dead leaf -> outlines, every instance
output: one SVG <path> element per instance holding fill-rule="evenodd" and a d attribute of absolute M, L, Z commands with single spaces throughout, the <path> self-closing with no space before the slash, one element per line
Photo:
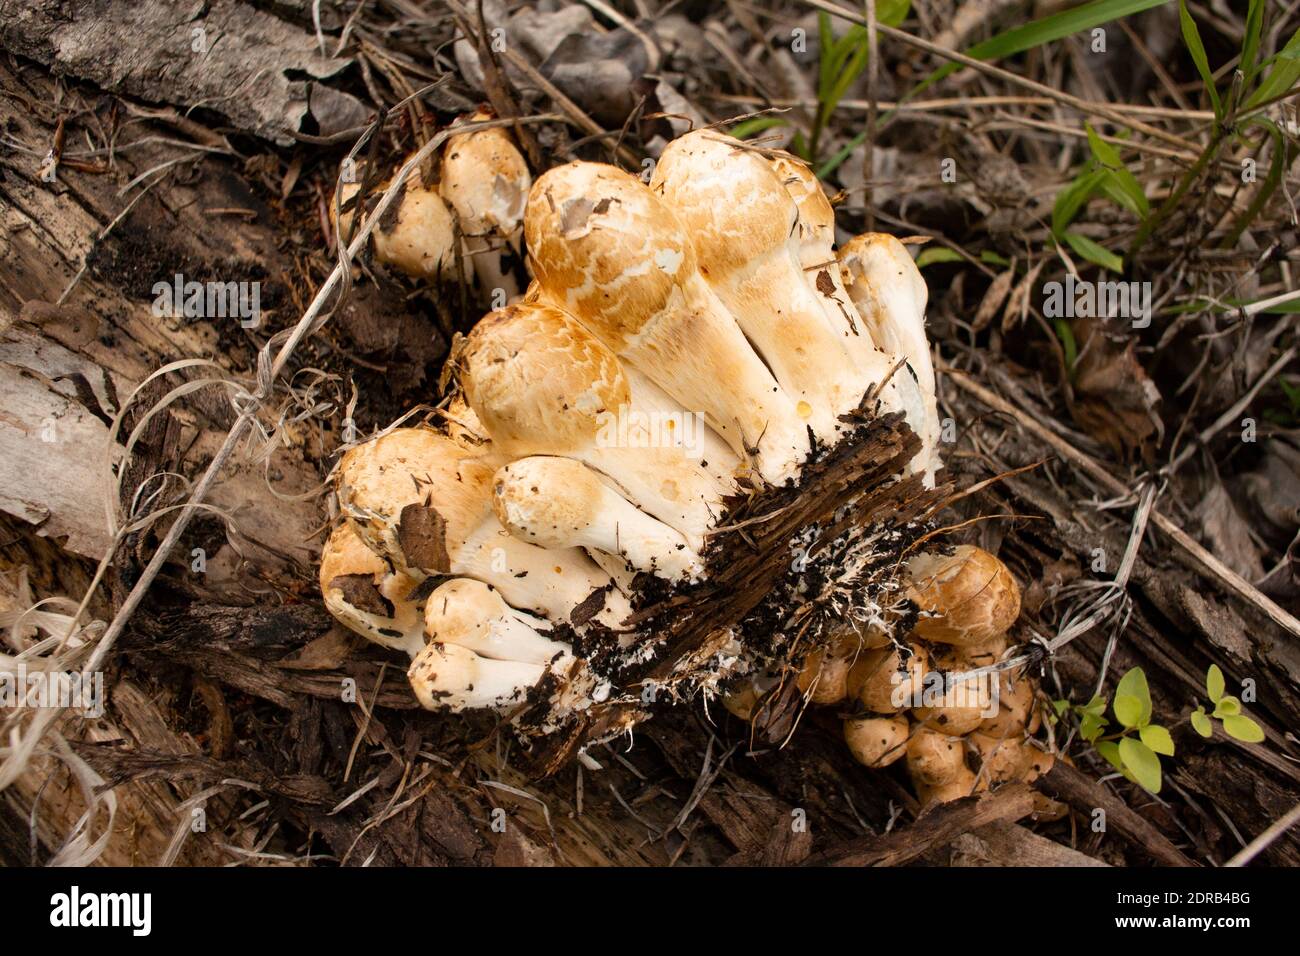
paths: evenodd
<path fill-rule="evenodd" d="M 972 330 L 977 333 L 987 327 L 1002 307 L 1010 290 L 1012 281 L 1015 277 L 1014 262 L 1011 267 L 997 276 L 990 285 L 982 299 L 972 323 Z"/>
<path fill-rule="evenodd" d="M 1217 477 L 1213 477 L 1211 486 L 1196 510 L 1204 539 L 1211 547 L 1212 552 L 1233 570 L 1249 581 L 1257 581 L 1263 577 L 1264 570 L 1259 549 L 1252 539 L 1250 527 L 1239 512 L 1222 483 Z"/>
<path fill-rule="evenodd" d="M 1148 463 L 1153 462 L 1155 445 L 1163 438 L 1164 426 L 1155 408 L 1161 399 L 1158 390 L 1136 358 L 1134 337 L 1128 336 L 1119 337 L 1109 334 L 1098 320 L 1078 319 L 1072 325 L 1080 353 L 1075 368 L 1073 415 L 1078 424 L 1092 436 L 1126 459 L 1131 459 L 1136 451 Z"/>

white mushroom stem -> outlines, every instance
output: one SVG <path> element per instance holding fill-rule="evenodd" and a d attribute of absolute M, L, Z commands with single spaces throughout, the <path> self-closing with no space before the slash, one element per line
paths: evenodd
<path fill-rule="evenodd" d="M 630 409 L 648 417 L 657 438 L 674 431 L 671 447 L 679 449 L 685 460 L 694 462 L 715 479 L 718 497 L 736 494 L 736 479 L 749 470 L 747 464 L 735 454 L 719 434 L 709 426 L 703 415 L 684 408 L 643 373 L 634 367 L 625 365 L 624 370 L 630 389 Z"/>
<path fill-rule="evenodd" d="M 441 195 L 454 209 L 459 221 L 464 254 L 484 290 L 501 289 L 509 302 L 519 294 L 518 282 L 504 260 L 520 256 L 523 216 L 531 181 L 525 160 L 504 129 L 493 128 L 472 131 L 450 137 L 443 151 L 442 176 L 439 188 Z M 470 122 L 490 119 L 491 115 L 479 112 L 470 117 Z"/>
<path fill-rule="evenodd" d="M 431 642 L 462 646 L 484 658 L 545 665 L 558 664 L 572 656 L 571 647 L 566 643 L 552 640 L 539 632 L 539 628 L 549 628 L 550 624 L 511 608 L 492 587 L 476 580 L 459 578 L 446 581 L 431 593 L 425 605 L 424 618 L 425 632 Z"/>
<path fill-rule="evenodd" d="M 844 284 L 840 266 L 834 250 L 835 228 L 834 211 L 813 171 L 803 162 L 788 154 L 778 153 L 769 161 L 798 209 L 798 250 L 806 285 L 822 306 L 859 372 L 858 386 L 873 387 L 885 382 L 878 390 L 883 411 L 906 411 L 905 398 L 900 389 L 907 389 L 908 383 L 902 382 L 893 371 L 895 361 L 886 354 L 875 340 L 868 324 L 860 314 Z"/>
<path fill-rule="evenodd" d="M 897 358 L 905 358 L 919 394 L 923 417 L 909 420 L 915 429 L 917 421 L 925 423 L 917 431 L 922 440 L 926 476 L 931 481 L 940 464 L 937 450 L 939 427 L 934 371 L 925 330 L 925 312 L 929 291 L 906 246 L 888 234 L 869 233 L 853 238 L 838 253 L 849 294 L 880 348 Z"/>
<path fill-rule="evenodd" d="M 847 349 L 806 282 L 799 256 L 796 204 L 761 154 L 744 148 L 738 140 L 712 130 L 698 130 L 670 142 L 656 166 L 651 185 L 675 210 L 694 246 L 701 272 L 774 374 L 784 391 L 796 400 L 796 410 L 824 443 L 833 443 L 842 429 L 837 417 L 857 406 L 868 387 L 851 362 Z"/>
<path fill-rule="evenodd" d="M 498 470 L 494 480 L 494 505 L 499 521 L 522 540 L 549 548 L 581 546 L 623 556 L 632 567 L 676 581 L 695 579 L 703 570 L 703 562 L 679 532 L 643 512 L 605 485 L 595 473 L 578 461 L 554 457 L 532 457 L 520 459 Z"/>
<path fill-rule="evenodd" d="M 756 456 L 760 476 L 777 485 L 795 476 L 809 449 L 807 422 L 750 346 L 735 321 L 700 274 L 699 267 L 711 268 L 711 264 L 698 261 L 683 225 L 671 208 L 636 178 L 611 166 L 593 163 L 574 163 L 550 170 L 534 183 L 525 217 L 525 231 L 533 272 L 547 299 L 560 303 L 611 350 L 640 370 L 686 408 L 699 410 L 739 457 Z"/>
<path fill-rule="evenodd" d="M 483 708 L 505 711 L 524 700 L 528 690 L 541 680 L 547 669 L 546 665 L 484 658 L 467 648 L 454 644 L 433 643 L 426 646 L 414 659 L 408 671 L 408 678 L 420 704 L 427 709 L 458 711 Z"/>

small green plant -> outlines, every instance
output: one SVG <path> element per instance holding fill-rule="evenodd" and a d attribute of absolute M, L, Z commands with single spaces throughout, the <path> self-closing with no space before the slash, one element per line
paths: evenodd
<path fill-rule="evenodd" d="M 835 37 L 830 16 L 823 12 L 819 14 L 819 56 L 817 102 L 810 129 L 796 132 L 791 142 L 790 150 L 816 167 L 825 132 L 840 102 L 867 65 L 870 51 L 866 26 L 854 25 L 843 36 Z M 911 0 L 882 0 L 877 6 L 877 21 L 888 26 L 897 26 L 905 20 L 910 10 Z M 737 124 L 730 132 L 739 138 L 744 138 L 770 128 L 789 125 L 783 117 L 755 117 Z M 827 176 L 849 153 L 842 149 L 833 164 L 823 164 L 817 171 L 820 176 Z M 850 148 L 855 148 L 866 138 L 864 133 L 853 140 Z"/>
<path fill-rule="evenodd" d="M 1168 728 L 1151 722 L 1153 710 L 1148 683 L 1142 668 L 1134 667 L 1124 674 L 1116 688 L 1113 704 L 1099 694 L 1082 706 L 1063 699 L 1052 702 L 1057 720 L 1071 711 L 1077 716 L 1081 738 L 1092 744 L 1099 754 L 1126 778 L 1152 793 L 1158 793 L 1163 782 L 1159 756 L 1175 756 L 1175 746 Z M 1210 665 L 1206 677 L 1206 691 L 1215 709 L 1209 713 L 1200 704 L 1190 716 L 1191 725 L 1201 737 L 1209 738 L 1213 733 L 1212 718 L 1219 720 L 1225 732 L 1235 739 L 1248 743 L 1261 743 L 1266 737 L 1259 725 L 1241 712 L 1241 700 L 1225 693 L 1224 675 L 1216 665 Z M 1106 735 L 1110 722 L 1106 715 L 1108 704 L 1121 729 Z"/>
<path fill-rule="evenodd" d="M 1191 725 L 1203 738 L 1210 738 L 1213 733 L 1212 718 L 1219 720 L 1225 733 L 1237 740 L 1248 743 L 1258 743 L 1266 739 L 1263 730 L 1255 721 L 1241 713 L 1241 700 L 1235 696 L 1225 694 L 1225 680 L 1222 671 L 1215 665 L 1210 665 L 1206 679 L 1206 690 L 1214 710 L 1208 714 L 1201 704 L 1190 716 Z"/>
<path fill-rule="evenodd" d="M 1077 254 L 1089 262 L 1117 273 L 1123 271 L 1123 259 L 1082 234 L 1067 228 L 1093 197 L 1103 196 L 1137 216 L 1140 222 L 1150 215 L 1149 202 L 1138 180 L 1125 165 L 1117 148 L 1102 138 L 1091 125 L 1084 123 L 1092 159 L 1081 173 L 1057 196 L 1052 213 L 1052 231 L 1055 239 L 1066 244 Z"/>
<path fill-rule="evenodd" d="M 1142 669 L 1135 667 L 1124 674 L 1117 685 L 1111 710 L 1120 728 L 1117 732 L 1105 734 L 1110 722 L 1106 715 L 1108 700 L 1099 694 L 1083 705 L 1072 705 L 1066 700 L 1054 701 L 1057 717 L 1064 716 L 1067 710 L 1074 710 L 1079 720 L 1081 737 L 1093 745 L 1097 752 L 1125 777 L 1152 793 L 1158 793 L 1163 785 L 1159 755 L 1173 756 L 1175 752 L 1173 740 L 1167 728 L 1151 722 L 1153 711 L 1148 682 Z"/>

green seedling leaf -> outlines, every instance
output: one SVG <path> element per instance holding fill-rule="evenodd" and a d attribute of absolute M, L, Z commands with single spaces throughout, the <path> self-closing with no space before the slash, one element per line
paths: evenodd
<path fill-rule="evenodd" d="M 1191 725 L 1197 733 L 1207 739 L 1211 737 L 1213 733 L 1213 729 L 1212 722 L 1203 709 L 1199 708 L 1190 715 Z"/>
<path fill-rule="evenodd" d="M 959 253 L 946 247 L 938 246 L 923 250 L 917 257 L 916 264 L 918 268 L 924 268 L 930 265 L 955 262 L 964 262 L 965 260 Z"/>
<path fill-rule="evenodd" d="M 1218 700 L 1214 711 L 1213 716 L 1220 718 L 1237 715 L 1241 713 L 1241 703 L 1237 697 L 1229 695 L 1222 697 Z"/>
<path fill-rule="evenodd" d="M 1004 268 L 1010 267 L 1011 263 L 1007 258 L 997 253 L 990 250 L 981 251 L 980 258 L 981 262 L 985 264 L 999 266 Z M 1296 303 L 1300 306 L 1300 300 Z"/>
<path fill-rule="evenodd" d="M 1216 664 L 1211 664 L 1207 671 L 1206 682 L 1207 693 L 1211 702 L 1217 703 L 1223 697 L 1225 688 L 1225 678 L 1220 668 Z"/>
<path fill-rule="evenodd" d="M 1106 249 L 1091 239 L 1073 231 L 1066 231 L 1063 235 L 1064 239 L 1074 252 L 1086 260 L 1105 269 L 1118 273 L 1123 272 L 1123 258 Z"/>
<path fill-rule="evenodd" d="M 1125 694 L 1135 697 L 1141 702 L 1142 708 L 1138 726 L 1144 726 L 1150 722 L 1152 711 L 1152 706 L 1149 687 L 1144 671 L 1139 667 L 1134 667 L 1124 674 L 1116 687 L 1116 695 Z"/>
<path fill-rule="evenodd" d="M 1090 124 L 1084 124 L 1093 158 L 1110 174 L 1101 181 L 1101 189 L 1109 198 L 1143 218 L 1150 213 L 1149 203 L 1141 186 L 1134 175 L 1127 169 L 1117 149 L 1098 135 Z"/>
<path fill-rule="evenodd" d="M 1079 708 L 1085 712 L 1093 714 L 1099 717 L 1104 715 L 1107 705 L 1107 699 L 1100 695 L 1096 695 L 1087 703 L 1083 705 Z"/>
<path fill-rule="evenodd" d="M 1090 714 L 1085 714 L 1080 720 L 1080 736 L 1086 741 L 1091 743 L 1096 741 L 1108 723 L 1107 719 Z"/>
<path fill-rule="evenodd" d="M 1119 754 L 1126 769 L 1130 771 L 1136 782 L 1151 793 L 1159 793 L 1162 784 L 1160 763 L 1157 754 L 1147 745 L 1136 738 L 1124 737 L 1118 743 Z"/>
<path fill-rule="evenodd" d="M 1150 724 L 1139 729 L 1139 736 L 1142 742 L 1148 746 L 1154 753 L 1173 757 L 1175 751 L 1173 740 L 1168 730 L 1164 726 Z"/>
<path fill-rule="evenodd" d="M 1138 698 L 1128 694 L 1117 693 L 1114 700 L 1114 712 L 1121 725 L 1129 729 L 1137 728 L 1142 714 L 1142 704 Z"/>
<path fill-rule="evenodd" d="M 1127 183 L 1120 175 L 1108 170 L 1109 175 L 1103 178 L 1100 185 L 1100 193 L 1126 210 L 1141 218 L 1149 214 L 1150 208 L 1145 196 L 1136 180 L 1128 173 L 1131 184 Z"/>
<path fill-rule="evenodd" d="M 1265 741 L 1265 735 L 1261 727 L 1250 718 L 1243 715 L 1231 715 L 1222 720 L 1224 731 L 1237 740 L 1248 743 L 1259 743 Z"/>
<path fill-rule="evenodd" d="M 1179 16 L 1183 38 L 1210 97 L 1216 117 L 1222 117 L 1222 106 L 1198 27 L 1187 8 L 1185 0 L 1179 0 Z"/>
<path fill-rule="evenodd" d="M 909 14 L 911 9 L 911 0 L 885 0 L 877 4 L 877 20 L 881 23 L 893 27 L 899 27 Z"/>
<path fill-rule="evenodd" d="M 1128 772 L 1125 767 L 1117 744 L 1112 741 L 1103 741 L 1095 744 L 1096 751 L 1112 765 L 1115 769 L 1128 776 Z"/>

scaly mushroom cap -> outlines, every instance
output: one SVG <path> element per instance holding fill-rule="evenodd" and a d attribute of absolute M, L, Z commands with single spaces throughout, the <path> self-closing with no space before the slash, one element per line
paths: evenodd
<path fill-rule="evenodd" d="M 778 484 L 793 476 L 809 449 L 806 420 L 812 409 L 802 416 L 745 339 L 735 321 L 697 271 L 698 264 L 687 233 L 671 207 L 637 179 L 614 167 L 590 163 L 574 163 L 550 170 L 534 183 L 525 218 L 525 232 L 541 301 L 556 302 L 624 360 L 633 365 L 686 408 L 699 411 L 738 456 L 757 450 L 759 469 L 765 479 Z"/>
<path fill-rule="evenodd" d="M 729 273 L 742 270 L 757 256 L 785 247 L 796 228 L 797 208 L 778 176 L 761 154 L 744 146 L 742 141 L 716 130 L 700 129 L 677 138 L 667 145 L 654 169 L 650 189 L 667 200 L 682 223 L 706 279 L 716 272 Z"/>
<path fill-rule="evenodd" d="M 834 210 L 817 177 L 808 164 L 785 152 L 775 152 L 769 159 L 771 167 L 796 205 L 804 268 L 821 267 L 838 270 L 834 260 L 825 258 L 820 251 L 833 249 L 835 241 L 835 221 Z"/>
<path fill-rule="evenodd" d="M 548 171 L 533 184 L 525 214 L 525 235 L 539 291 L 581 319 L 591 332 L 617 352 L 639 337 L 648 319 L 659 315 L 678 293 L 679 283 L 696 272 L 696 261 L 688 238 L 672 209 L 656 197 L 641 181 L 616 167 L 591 162 L 574 162 Z"/>
<path fill-rule="evenodd" d="M 546 305 L 519 303 L 486 315 L 469 333 L 463 355 L 462 381 L 468 401 L 496 444 L 512 455 L 562 453 L 593 444 L 607 416 L 630 404 L 630 389 L 618 358 L 565 312 Z"/>
<path fill-rule="evenodd" d="M 885 714 L 897 713 L 910 708 L 923 694 L 925 674 L 929 671 L 928 657 L 921 647 L 914 645 L 906 659 L 900 650 L 892 646 L 881 650 L 863 652 L 857 659 L 850 670 L 847 680 L 847 691 L 858 698 L 866 708 L 874 713 Z"/>
<path fill-rule="evenodd" d="M 379 438 L 349 449 L 339 466 L 337 487 L 340 507 L 369 546 L 395 560 L 403 570 L 416 573 L 452 573 L 451 554 L 462 542 L 467 541 L 490 513 L 490 469 L 477 460 L 476 452 L 429 428 L 397 428 Z"/>
<path fill-rule="evenodd" d="M 959 777 L 965 768 L 964 744 L 960 737 L 951 736 L 926 728 L 920 728 L 912 736 L 907 745 L 906 756 L 909 773 L 915 783 L 933 787 L 943 785 Z"/>
<path fill-rule="evenodd" d="M 914 633 L 927 640 L 962 646 L 985 644 L 1006 633 L 1020 614 L 1020 590 L 1006 566 L 992 554 L 971 545 L 960 545 L 950 556 L 927 551 L 908 562 L 908 596 L 923 612 L 916 624 Z"/>
<path fill-rule="evenodd" d="M 878 768 L 890 765 L 905 755 L 908 739 L 909 725 L 906 717 L 866 717 L 846 720 L 843 728 L 845 741 L 855 759 L 867 767 Z"/>
<path fill-rule="evenodd" d="M 501 128 L 489 128 L 450 136 L 443 151 L 440 191 L 460 219 L 462 231 L 472 237 L 490 233 L 503 238 L 513 235 L 521 226 L 531 181 L 526 162 L 506 130 Z M 479 112 L 470 117 L 470 123 L 492 118 L 488 113 Z"/>
<path fill-rule="evenodd" d="M 566 643 L 552 640 L 539 632 L 534 624 L 544 624 L 511 608 L 491 586 L 475 580 L 460 578 L 444 582 L 430 594 L 425 606 L 424 619 L 425 631 L 430 642 L 459 645 L 485 658 L 546 665 L 555 664 L 572 655 L 571 647 Z"/>
<path fill-rule="evenodd" d="M 319 573 L 320 587 L 327 610 L 348 628 L 381 645 L 414 654 L 422 645 L 419 609 L 407 597 L 418 582 L 406 575 L 394 572 L 389 563 L 367 547 L 348 523 L 341 523 L 334 528 L 322 551 Z"/>
<path fill-rule="evenodd" d="M 449 269 L 454 258 L 455 242 L 455 228 L 452 213 L 437 192 L 424 188 L 418 168 L 411 172 L 401 187 L 401 193 L 371 234 L 376 260 L 399 269 L 414 278 L 435 279 Z M 355 210 L 347 210 L 335 221 L 332 203 L 329 211 L 338 236 L 342 236 L 350 226 Z M 360 185 L 353 183 L 342 186 L 341 202 L 345 204 L 358 192 Z M 375 193 L 381 193 L 389 187 L 385 182 Z"/>
<path fill-rule="evenodd" d="M 466 648 L 453 644 L 432 643 L 428 645 L 415 657 L 408 671 L 408 679 L 421 705 L 428 709 L 445 709 L 455 712 L 471 709 L 486 708 L 503 711 L 523 701 L 529 689 L 536 685 L 546 672 L 546 665 L 483 658 Z"/>

